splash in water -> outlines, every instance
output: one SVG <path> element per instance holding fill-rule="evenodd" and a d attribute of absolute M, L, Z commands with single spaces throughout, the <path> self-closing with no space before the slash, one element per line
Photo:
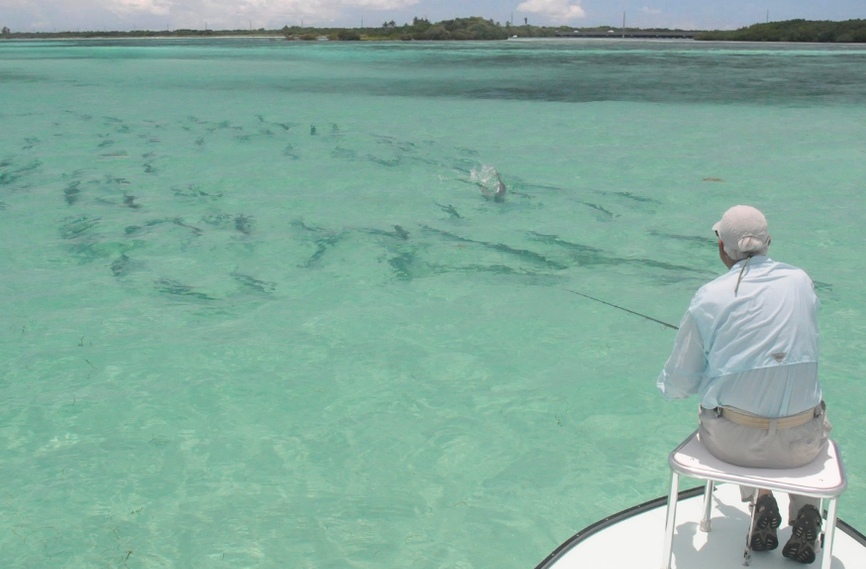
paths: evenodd
<path fill-rule="evenodd" d="M 492 166 L 482 164 L 480 168 L 473 168 L 470 173 L 470 180 L 476 184 L 480 189 L 482 194 L 485 198 L 500 202 L 504 200 L 507 189 L 496 169 Z"/>

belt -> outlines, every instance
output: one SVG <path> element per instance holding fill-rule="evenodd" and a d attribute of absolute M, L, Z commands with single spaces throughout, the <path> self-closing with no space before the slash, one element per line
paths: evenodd
<path fill-rule="evenodd" d="M 739 425 L 753 428 L 769 430 L 772 428 L 779 429 L 791 428 L 803 425 L 815 418 L 815 410 L 811 409 L 795 415 L 774 419 L 764 418 L 746 414 L 735 410 L 729 407 L 720 407 L 716 409 L 720 411 L 719 416 Z"/>

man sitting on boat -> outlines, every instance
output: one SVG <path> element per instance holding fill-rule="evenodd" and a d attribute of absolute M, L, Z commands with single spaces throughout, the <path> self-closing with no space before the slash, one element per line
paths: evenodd
<path fill-rule="evenodd" d="M 714 456 L 726 462 L 740 466 L 770 468 L 796 468 L 810 463 L 825 447 L 831 427 L 826 417 L 818 375 L 818 333 L 816 313 L 819 305 L 810 277 L 799 268 L 773 261 L 766 255 L 771 241 L 765 216 L 754 207 L 739 205 L 728 209 L 713 229 L 718 239 L 719 256 L 729 271 L 698 290 L 680 324 L 674 349 L 656 383 L 668 400 L 700 395 L 699 439 Z M 785 557 L 809 564 L 815 559 L 821 525 L 818 499 L 791 495 L 789 517 L 793 535 L 781 552 Z M 742 500 L 749 501 L 757 490 L 755 522 L 750 536 L 751 548 L 757 551 L 773 550 L 779 545 L 776 532 L 782 521 L 775 498 L 768 490 L 741 487 Z"/>

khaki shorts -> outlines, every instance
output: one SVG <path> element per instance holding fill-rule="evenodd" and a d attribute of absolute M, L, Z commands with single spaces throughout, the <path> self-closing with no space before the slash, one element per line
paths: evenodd
<path fill-rule="evenodd" d="M 832 427 L 827 419 L 824 402 L 814 409 L 815 417 L 810 421 L 800 426 L 774 430 L 762 429 L 740 425 L 717 415 L 715 410 L 701 407 L 699 415 L 700 427 L 700 440 L 714 456 L 728 463 L 746 467 L 773 468 L 796 468 L 812 462 L 825 447 Z"/>

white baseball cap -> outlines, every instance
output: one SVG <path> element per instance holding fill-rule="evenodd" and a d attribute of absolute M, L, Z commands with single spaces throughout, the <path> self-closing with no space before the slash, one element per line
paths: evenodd
<path fill-rule="evenodd" d="M 756 208 L 744 205 L 737 205 L 727 210 L 720 221 L 715 224 L 712 229 L 723 243 L 726 254 L 732 259 L 736 261 L 756 255 L 765 255 L 769 246 L 768 224 L 764 215 Z"/>

